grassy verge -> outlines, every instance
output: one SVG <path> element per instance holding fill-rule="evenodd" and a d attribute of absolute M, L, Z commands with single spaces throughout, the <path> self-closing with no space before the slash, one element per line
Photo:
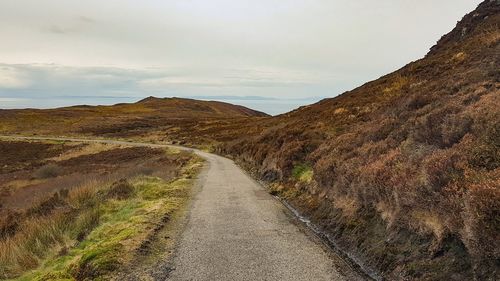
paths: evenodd
<path fill-rule="evenodd" d="M 33 210 L 34 214 L 41 211 L 49 213 L 36 215 L 23 223 L 22 228 L 16 235 L 0 241 L 0 279 L 25 280 L 102 280 L 131 261 L 141 249 L 147 246 L 144 242 L 151 238 L 157 229 L 168 222 L 167 218 L 181 208 L 188 200 L 193 179 L 202 162 L 199 158 L 192 158 L 182 169 L 178 177 L 168 182 L 156 177 L 140 176 L 128 181 L 123 180 L 110 185 L 101 186 L 97 184 L 91 184 L 65 194 L 57 194 L 40 208 Z"/>

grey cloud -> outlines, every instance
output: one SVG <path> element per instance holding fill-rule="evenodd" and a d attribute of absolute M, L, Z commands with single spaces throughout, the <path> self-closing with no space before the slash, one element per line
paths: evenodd
<path fill-rule="evenodd" d="M 61 24 L 53 24 L 47 27 L 46 30 L 47 31 L 51 33 L 64 35 L 65 34 L 76 33 L 85 29 L 85 26 L 94 24 L 97 22 L 94 19 L 86 16 L 79 16 L 69 22 L 65 25 Z"/>
<path fill-rule="evenodd" d="M 312 84 L 318 81 L 309 81 L 294 72 L 284 73 L 277 71 L 263 72 L 259 70 L 235 69 L 220 70 L 216 73 L 195 71 L 187 69 L 176 69 L 154 68 L 139 69 L 112 67 L 75 67 L 52 64 L 0 64 L 0 95 L 9 96 L 15 92 L 18 97 L 32 98 L 37 96 L 59 96 L 62 92 L 68 95 L 95 96 L 97 92 L 103 96 L 119 96 L 125 93 L 131 93 L 135 96 L 144 96 L 153 93 L 175 93 L 179 95 L 190 95 L 194 92 L 203 92 L 203 88 L 213 88 L 210 93 L 217 93 L 218 88 L 232 88 L 233 91 L 238 92 L 240 88 L 254 87 L 265 88 L 284 87 L 282 88 L 301 87 Z M 235 72 L 240 74 L 236 76 L 227 75 Z M 189 73 L 196 73 L 196 75 L 189 75 Z M 17 88 L 16 92 L 11 88 Z M 187 91 L 183 87 L 189 88 Z"/>
<path fill-rule="evenodd" d="M 48 32 L 58 34 L 66 34 L 71 33 L 77 31 L 73 28 L 68 28 L 55 25 L 52 25 L 47 28 L 47 30 Z"/>
<path fill-rule="evenodd" d="M 85 16 L 79 16 L 78 19 L 80 21 L 90 24 L 96 23 L 96 19 L 95 21 L 93 18 Z"/>

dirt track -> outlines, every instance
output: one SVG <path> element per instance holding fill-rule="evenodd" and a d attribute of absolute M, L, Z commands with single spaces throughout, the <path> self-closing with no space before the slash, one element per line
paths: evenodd
<path fill-rule="evenodd" d="M 207 160 L 205 169 L 198 179 L 202 190 L 195 196 L 185 230 L 180 239 L 173 261 L 166 262 L 172 270 L 164 280 L 362 280 L 363 278 L 350 269 L 344 261 L 326 248 L 314 235 L 301 225 L 281 203 L 266 192 L 264 188 L 254 181 L 229 159 L 197 150 L 192 150 Z M 91 140 L 67 138 L 18 137 L 22 139 L 47 139 L 86 142 L 97 142 L 155 147 L 170 147 L 167 145 L 126 142 L 110 140 Z"/>

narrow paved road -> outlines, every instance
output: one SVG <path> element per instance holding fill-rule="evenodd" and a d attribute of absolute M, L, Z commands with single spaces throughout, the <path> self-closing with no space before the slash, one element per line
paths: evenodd
<path fill-rule="evenodd" d="M 277 201 L 230 160 L 213 154 L 197 152 L 209 162 L 209 169 L 200 176 L 202 188 L 195 198 L 188 223 L 180 242 L 173 265 L 175 269 L 171 274 L 170 280 L 347 280 L 335 271 L 334 261 L 328 251 L 311 239 L 300 227 L 293 223 L 288 211 Z"/>
<path fill-rule="evenodd" d="M 313 235 L 296 221 L 289 211 L 281 203 L 266 192 L 263 187 L 254 181 L 229 159 L 197 150 L 192 150 L 207 160 L 207 165 L 199 178 L 201 189 L 195 197 L 185 229 L 181 237 L 172 263 L 172 271 L 166 280 L 304 280 L 364 280 L 359 275 L 346 269 L 346 264 L 337 256 L 333 254 Z M 49 138 L 59 140 L 97 142 L 142 146 L 167 147 L 166 145 L 124 142 L 109 140 L 90 140 L 70 138 Z M 46 138 L 28 138 L 32 139 L 48 139 Z M 342 269 L 343 274 L 337 269 Z"/>

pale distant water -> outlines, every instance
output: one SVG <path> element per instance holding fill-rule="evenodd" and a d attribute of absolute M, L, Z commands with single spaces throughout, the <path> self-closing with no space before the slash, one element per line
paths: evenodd
<path fill-rule="evenodd" d="M 124 97 L 79 97 L 57 98 L 50 97 L 44 98 L 6 98 L 0 97 L 0 109 L 9 109 L 32 108 L 37 108 L 42 109 L 80 105 L 110 105 L 118 103 L 129 102 L 136 102 L 142 98 Z"/>
<path fill-rule="evenodd" d="M 320 100 L 319 98 L 317 99 L 273 99 L 251 100 L 245 100 L 223 99 L 218 100 L 220 101 L 240 105 L 272 115 L 276 115 L 288 112 L 297 108 L 314 103 Z"/>
<path fill-rule="evenodd" d="M 10 98 L 0 97 L 0 109 L 27 108 L 51 108 L 78 105 L 112 105 L 118 103 L 134 103 L 145 97 L 64 97 L 54 98 L 50 97 L 44 98 Z M 201 97 L 189 97 L 204 100 L 215 100 L 240 105 L 272 115 L 276 115 L 288 112 L 301 106 L 312 104 L 320 100 L 321 98 L 287 99 L 272 99 L 264 98 L 260 99 L 257 97 L 247 98 Z"/>

